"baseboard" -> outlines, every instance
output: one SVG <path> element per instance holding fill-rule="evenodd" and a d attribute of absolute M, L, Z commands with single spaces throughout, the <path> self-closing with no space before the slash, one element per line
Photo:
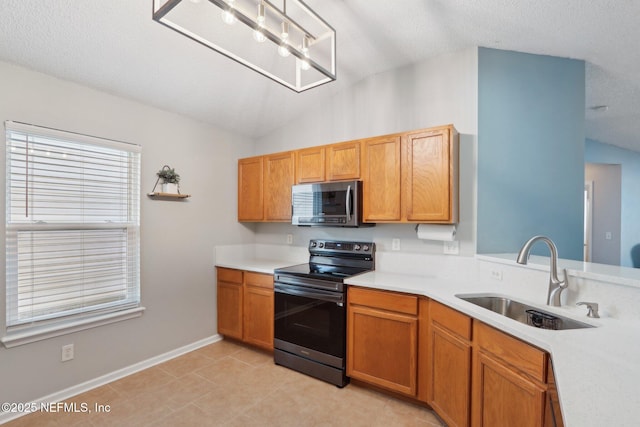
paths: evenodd
<path fill-rule="evenodd" d="M 55 402 L 63 401 L 69 398 L 114 381 L 172 359 L 205 346 L 222 340 L 222 336 L 217 334 L 195 342 L 134 364 L 82 383 L 62 390 L 37 399 L 32 402 L 38 406 L 42 403 Z M 5 412 L 0 414 L 0 425 L 27 414 L 23 413 Z"/>

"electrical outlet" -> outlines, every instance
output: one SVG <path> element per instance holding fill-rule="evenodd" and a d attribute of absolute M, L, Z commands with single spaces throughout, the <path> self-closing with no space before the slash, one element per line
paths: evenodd
<path fill-rule="evenodd" d="M 394 251 L 399 251 L 400 249 L 400 239 L 398 238 L 393 238 L 392 241 L 391 249 Z"/>
<path fill-rule="evenodd" d="M 292 244 L 293 242 L 293 235 L 291 234 L 287 234 L 287 244 Z"/>
<path fill-rule="evenodd" d="M 444 254 L 453 255 L 458 255 L 459 253 L 459 242 L 454 240 L 455 241 L 444 241 L 444 247 L 443 252 Z"/>
<path fill-rule="evenodd" d="M 71 360 L 74 358 L 74 344 L 70 344 L 62 346 L 61 353 L 61 361 L 63 362 Z"/>
<path fill-rule="evenodd" d="M 502 270 L 498 269 L 491 269 L 490 273 L 490 277 L 495 280 L 502 281 L 503 277 L 503 273 Z"/>

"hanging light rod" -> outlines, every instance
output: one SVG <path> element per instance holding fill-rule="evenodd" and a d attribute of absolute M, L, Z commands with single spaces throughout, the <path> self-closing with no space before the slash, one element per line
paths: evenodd
<path fill-rule="evenodd" d="M 276 0 L 154 0 L 153 19 L 158 22 L 242 64 L 297 92 L 303 91 L 336 80 L 336 31 L 301 0 L 280 0 L 281 6 L 275 6 Z"/>

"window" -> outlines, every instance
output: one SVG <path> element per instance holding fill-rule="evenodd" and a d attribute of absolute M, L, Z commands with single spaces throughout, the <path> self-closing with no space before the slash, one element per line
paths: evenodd
<path fill-rule="evenodd" d="M 14 122 L 6 122 L 6 323 L 8 330 L 47 326 L 55 323 L 76 321 L 139 307 L 140 299 L 139 241 L 140 146 Z"/>

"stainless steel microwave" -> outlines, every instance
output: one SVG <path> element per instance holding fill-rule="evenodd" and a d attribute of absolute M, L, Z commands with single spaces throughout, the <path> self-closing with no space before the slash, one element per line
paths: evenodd
<path fill-rule="evenodd" d="M 293 185 L 292 190 L 292 224 L 303 226 L 363 227 L 375 225 L 371 223 L 362 224 L 362 181 L 337 181 L 335 182 L 328 182 Z"/>

